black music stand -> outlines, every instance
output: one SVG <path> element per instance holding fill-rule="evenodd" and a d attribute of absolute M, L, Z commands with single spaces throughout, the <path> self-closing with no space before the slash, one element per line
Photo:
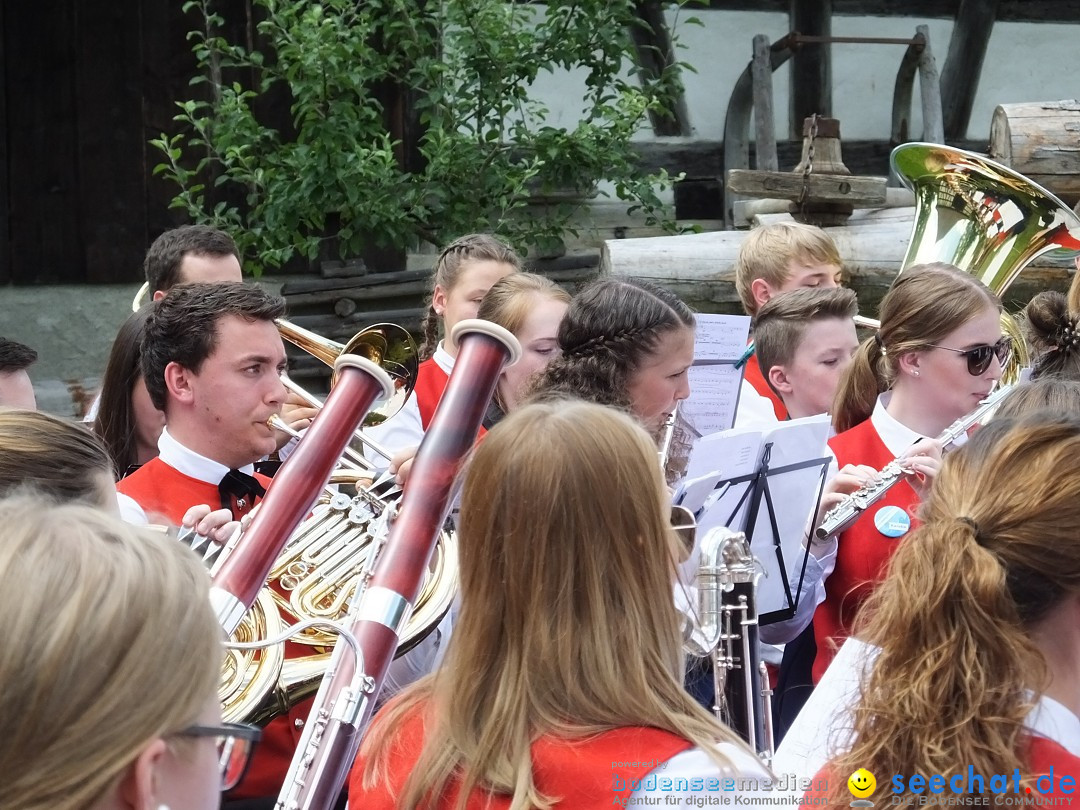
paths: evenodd
<path fill-rule="evenodd" d="M 798 547 L 790 538 L 782 538 L 773 493 L 774 488 L 797 472 L 817 467 L 817 493 L 812 505 L 814 512 L 806 511 L 803 521 L 818 510 L 831 458 L 827 456 L 805 460 L 774 467 L 770 466 L 774 441 L 764 443 L 757 469 L 750 474 L 720 481 L 715 490 L 724 491 L 742 485 L 747 485 L 722 523 L 730 528 L 744 531 L 752 553 L 759 559 L 768 575 L 776 574 L 779 578 L 785 603 L 772 609 L 758 598 L 759 624 L 763 626 L 791 618 L 795 614 L 809 556 L 809 543 L 802 547 L 806 529 L 802 526 L 798 532 Z M 790 563 L 798 564 L 799 576 L 793 595 L 788 573 Z M 788 539 L 788 550 L 800 547 L 797 560 L 785 560 L 783 539 Z M 746 505 L 744 521 L 736 519 Z"/>

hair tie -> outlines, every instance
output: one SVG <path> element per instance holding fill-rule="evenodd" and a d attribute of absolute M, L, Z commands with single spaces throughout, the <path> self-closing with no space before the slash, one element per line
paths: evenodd
<path fill-rule="evenodd" d="M 1077 323 L 1070 318 L 1066 317 L 1061 329 L 1056 337 L 1056 345 L 1059 351 L 1067 353 L 1076 350 L 1080 344 L 1080 334 L 1078 334 Z"/>
<path fill-rule="evenodd" d="M 879 332 L 875 332 L 874 339 L 879 349 L 882 356 L 886 356 L 887 354 L 886 348 L 883 340 Z"/>
<path fill-rule="evenodd" d="M 982 539 L 979 526 L 971 517 L 962 516 L 957 518 L 957 521 L 967 526 L 972 530 L 975 541 L 981 546 L 986 546 Z"/>

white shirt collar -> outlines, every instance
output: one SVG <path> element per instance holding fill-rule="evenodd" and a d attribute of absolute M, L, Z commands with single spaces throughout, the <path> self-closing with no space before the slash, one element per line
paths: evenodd
<path fill-rule="evenodd" d="M 442 370 L 449 375 L 452 371 L 455 363 L 456 358 L 451 356 L 444 347 L 444 341 L 440 341 L 433 355 L 433 359 Z"/>
<path fill-rule="evenodd" d="M 882 441 L 892 455 L 898 456 L 905 451 L 918 440 L 931 438 L 910 429 L 895 419 L 886 409 L 891 398 L 891 391 L 880 394 L 870 418 L 873 426 Z"/>
<path fill-rule="evenodd" d="M 1061 703 L 1043 694 L 1025 720 L 1025 727 L 1034 734 L 1048 739 L 1059 744 L 1074 756 L 1080 756 L 1080 719 Z"/>
<path fill-rule="evenodd" d="M 199 454 L 183 445 L 169 434 L 168 430 L 164 427 L 158 441 L 159 458 L 164 462 L 181 473 L 197 480 L 217 485 L 231 469 L 227 466 Z M 239 468 L 239 471 L 250 475 L 254 474 L 254 464 L 249 464 Z"/>

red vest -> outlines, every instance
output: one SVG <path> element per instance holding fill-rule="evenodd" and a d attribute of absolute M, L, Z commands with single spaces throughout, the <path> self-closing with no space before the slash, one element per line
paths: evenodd
<path fill-rule="evenodd" d="M 816 685 L 824 673 L 839 646 L 850 634 L 858 609 L 877 583 L 884 578 L 887 564 L 901 539 L 907 535 L 895 538 L 882 534 L 874 524 L 874 515 L 885 506 L 897 506 L 913 518 L 908 534 L 917 526 L 913 513 L 919 499 L 906 480 L 900 480 L 850 528 L 839 536 L 835 567 L 826 582 L 826 598 L 817 608 L 813 621 L 817 652 L 813 667 L 813 680 Z M 866 464 L 879 470 L 895 458 L 879 437 L 871 421 L 867 420 L 831 439 L 829 443 L 836 456 L 839 467 L 849 464 Z"/>
<path fill-rule="evenodd" d="M 213 509 L 220 509 L 221 499 L 217 483 L 205 482 L 183 474 L 156 456 L 116 484 L 117 490 L 135 500 L 144 511 L 152 524 L 163 520 L 172 525 L 178 526 L 189 507 L 206 503 Z M 239 519 L 256 505 L 252 503 L 239 510 L 234 507 L 234 518 Z M 270 479 L 256 472 L 255 476 L 264 487 L 269 487 Z"/>
<path fill-rule="evenodd" d="M 191 506 L 205 503 L 217 509 L 221 501 L 217 485 L 197 480 L 177 471 L 159 458 L 154 458 L 117 484 L 117 490 L 133 498 L 143 509 L 152 523 L 162 519 L 178 526 L 184 514 Z M 277 795 L 286 774 L 313 700 L 309 699 L 292 708 L 288 714 L 277 717 L 265 727 L 260 742 L 256 745 L 248 772 L 240 785 L 228 794 L 229 798 L 257 798 Z M 269 486 L 270 479 L 256 472 L 255 476 L 264 486 Z M 296 654 L 311 654 L 311 648 L 297 645 Z M 241 514 L 245 514 L 253 507 L 250 503 Z M 292 645 L 287 645 L 285 653 L 290 654 Z"/>
<path fill-rule="evenodd" d="M 421 363 L 418 370 L 417 379 L 413 394 L 420 414 L 422 427 L 426 431 L 436 410 L 449 379 L 449 375 L 444 371 L 432 357 Z M 481 426 L 476 438 L 482 437 L 486 433 L 486 429 Z"/>
<path fill-rule="evenodd" d="M 1035 795 L 1035 791 L 1046 789 L 1038 798 L 1075 798 L 1080 790 L 1080 784 L 1072 784 L 1068 793 L 1061 790 L 1060 776 L 1069 776 L 1080 783 L 1080 760 L 1055 741 L 1036 735 L 1027 737 L 1027 751 L 1023 759 L 1029 763 L 1028 771 L 1035 785 L 1032 793 L 1027 795 L 1021 787 L 1021 795 L 1026 799 Z M 827 799 L 838 778 L 832 765 L 825 765 L 814 778 L 814 786 L 821 785 L 824 789 L 814 788 L 806 792 L 805 797 L 822 801 Z M 875 793 L 871 798 L 877 807 L 889 806 L 887 799 L 892 793 L 891 784 L 883 779 L 879 779 Z M 957 762 L 953 774 L 940 774 L 946 778 L 944 790 L 938 795 L 942 798 L 954 795 L 948 780 L 954 773 L 964 776 L 966 789 L 967 766 Z M 994 774 L 982 774 L 982 794 L 989 798 L 990 806 L 995 806 L 989 778 Z M 1001 774 L 1007 777 L 1006 796 L 1015 796 L 1013 774 Z M 979 795 L 979 781 L 973 780 L 973 795 Z M 913 774 L 902 774 L 906 782 Z M 924 795 L 935 796 L 924 787 Z M 928 778 L 934 774 L 920 774 Z M 1053 780 L 1048 779 L 1052 772 Z"/>
<path fill-rule="evenodd" d="M 692 743 L 666 731 L 642 727 L 625 727 L 602 733 L 587 739 L 570 741 L 542 737 L 532 745 L 533 780 L 540 793 L 558 799 L 558 806 L 578 810 L 607 810 L 616 798 L 626 799 L 638 789 L 643 778 L 673 756 L 691 748 Z M 423 710 L 417 710 L 392 731 L 395 739 L 388 780 L 371 791 L 364 790 L 362 783 L 363 759 L 358 758 L 350 774 L 349 789 L 349 806 L 366 810 L 393 810 L 396 806 L 395 800 L 419 757 L 425 738 L 425 719 Z M 504 810 L 509 807 L 510 797 L 503 795 L 491 795 L 481 789 L 474 789 L 466 804 L 467 810 Z M 454 807 L 459 788 L 453 785 L 435 804 L 437 810 Z M 376 723 L 375 733 L 386 732 Z"/>
<path fill-rule="evenodd" d="M 757 393 L 766 398 L 772 403 L 773 409 L 778 421 L 786 421 L 789 417 L 788 412 L 783 402 L 766 381 L 761 369 L 757 355 L 753 354 L 749 358 L 745 366 L 744 375 L 744 380 L 751 384 Z"/>

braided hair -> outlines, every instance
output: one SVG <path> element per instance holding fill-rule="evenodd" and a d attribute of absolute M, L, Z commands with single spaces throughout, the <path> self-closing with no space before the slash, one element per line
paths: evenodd
<path fill-rule="evenodd" d="M 510 265 L 520 271 L 522 267 L 522 259 L 512 248 L 494 236 L 487 234 L 468 234 L 453 241 L 440 252 L 433 269 L 432 290 L 425 303 L 421 327 L 422 340 L 418 356 L 421 361 L 428 359 L 434 354 L 439 340 L 438 331 L 441 318 L 433 307 L 434 289 L 440 286 L 446 293 L 454 288 L 459 281 L 463 270 L 471 261 L 492 261 Z"/>
<path fill-rule="evenodd" d="M 590 401 L 630 409 L 628 389 L 630 378 L 647 356 L 654 351 L 665 334 L 673 330 L 695 327 L 694 315 L 687 305 L 666 289 L 641 280 L 606 278 L 593 282 L 573 298 L 559 328 L 558 340 L 562 355 L 551 362 L 537 378 L 531 393 L 540 398 L 572 396 Z"/>

